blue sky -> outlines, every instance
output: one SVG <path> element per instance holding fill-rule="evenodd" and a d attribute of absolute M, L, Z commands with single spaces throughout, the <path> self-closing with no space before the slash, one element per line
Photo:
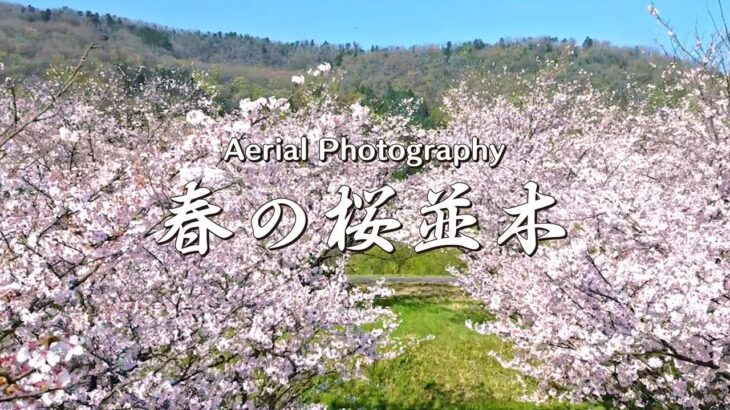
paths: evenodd
<path fill-rule="evenodd" d="M 456 42 L 480 38 L 487 42 L 495 42 L 501 37 L 509 38 L 546 35 L 582 40 L 587 36 L 621 45 L 639 45 L 656 46 L 658 41 L 666 45 L 667 33 L 656 24 L 646 10 L 650 0 L 428 0 L 271 0 L 249 1 L 217 0 L 30 0 L 31 5 L 41 8 L 53 8 L 65 6 L 152 22 L 176 28 L 243 33 L 284 41 L 313 39 L 317 42 L 343 43 L 355 41 L 365 47 L 372 45 L 401 45 L 442 44 L 449 40 Z M 672 22 L 680 39 L 690 39 L 696 27 L 708 34 L 713 26 L 707 16 L 708 3 L 704 0 L 654 0 L 662 15 Z M 722 0 L 727 10 L 730 14 L 730 0 Z M 717 10 L 716 0 L 708 0 L 712 9 Z"/>

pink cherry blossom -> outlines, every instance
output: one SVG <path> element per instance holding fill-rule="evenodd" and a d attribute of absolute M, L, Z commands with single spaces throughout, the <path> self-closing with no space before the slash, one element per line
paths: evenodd
<path fill-rule="evenodd" d="M 243 100 L 238 111 L 219 117 L 210 98 L 193 84 L 157 78 L 133 89 L 124 88 L 125 78 L 104 71 L 96 78 L 58 99 L 39 122 L 31 119 L 49 102 L 58 85 L 51 83 L 26 84 L 26 98 L 16 100 L 21 123 L 14 124 L 12 116 L 0 116 L 0 171 L 0 376 L 0 408 L 62 406 L 77 408 L 104 408 L 128 405 L 145 408 L 228 408 L 289 407 L 298 404 L 303 388 L 320 375 L 358 376 L 362 368 L 383 354 L 396 320 L 390 310 L 374 305 L 374 299 L 389 294 L 380 286 L 352 289 L 343 275 L 347 257 L 336 259 L 324 242 L 331 226 L 323 214 L 337 202 L 336 189 L 345 183 L 360 191 L 381 186 L 398 164 L 351 164 L 340 161 L 318 162 L 315 148 L 308 163 L 221 161 L 230 138 L 263 144 L 279 137 L 291 143 L 306 135 L 313 143 L 328 135 L 347 135 L 355 141 L 376 137 L 396 140 L 405 126 L 394 123 L 374 131 L 360 114 L 337 104 L 333 95 L 320 89 L 305 96 L 307 103 L 292 111 L 286 99 Z M 165 231 L 162 223 L 174 205 L 169 198 L 181 195 L 191 179 L 212 191 L 210 201 L 224 209 L 215 221 L 236 234 L 225 242 L 212 237 L 208 256 L 182 255 L 172 246 L 156 244 Z M 249 220 L 259 207 L 270 200 L 285 197 L 294 200 L 309 212 L 309 231 L 286 251 L 267 250 L 266 242 L 279 240 L 293 222 L 287 214 L 279 229 L 265 241 L 255 240 Z M 11 94 L 1 91 L 2 113 L 12 106 Z"/>

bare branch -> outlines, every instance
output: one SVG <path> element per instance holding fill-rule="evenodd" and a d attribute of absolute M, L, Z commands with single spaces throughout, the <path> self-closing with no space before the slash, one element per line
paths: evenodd
<path fill-rule="evenodd" d="M 96 46 L 93 42 L 86 50 L 79 61 L 79 62 L 69 77 L 58 91 L 51 96 L 51 101 L 39 110 L 32 114 L 30 118 L 18 125 L 17 123 L 12 127 L 4 132 L 2 136 L 7 135 L 1 143 L 0 141 L 0 148 L 1 148 L 10 141 L 26 129 L 30 125 L 39 121 L 41 117 L 53 107 L 58 99 L 65 95 L 77 79 L 90 53 Z"/>

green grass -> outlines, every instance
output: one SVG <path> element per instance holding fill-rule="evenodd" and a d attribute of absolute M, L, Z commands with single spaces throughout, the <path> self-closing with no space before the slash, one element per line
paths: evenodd
<path fill-rule="evenodd" d="M 395 253 L 389 254 L 376 246 L 365 253 L 352 255 L 346 271 L 347 275 L 388 276 L 450 276 L 445 268 L 452 266 L 458 269 L 462 269 L 466 266 L 459 258 L 461 252 L 454 248 L 444 248 L 418 254 L 408 247 L 403 245 L 396 245 Z"/>
<path fill-rule="evenodd" d="M 512 409 L 567 408 L 563 405 L 541 406 L 514 401 L 524 390 L 513 371 L 502 368 L 488 352 L 509 353 L 510 347 L 495 336 L 480 335 L 467 329 L 463 323 L 468 319 L 479 322 L 489 319 L 484 308 L 478 303 L 465 297 L 457 288 L 443 285 L 404 285 L 398 287 L 396 296 L 383 302 L 398 314 L 402 322 L 393 337 L 406 338 L 411 337 L 422 338 L 432 334 L 434 339 L 421 342 L 394 359 L 380 361 L 365 371 L 367 380 L 354 380 L 330 386 L 321 386 L 328 392 L 319 394 L 315 400 L 334 408 L 373 409 Z"/>

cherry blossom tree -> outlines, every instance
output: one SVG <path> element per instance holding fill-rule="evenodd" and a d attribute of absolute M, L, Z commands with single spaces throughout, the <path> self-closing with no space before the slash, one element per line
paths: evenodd
<path fill-rule="evenodd" d="M 730 248 L 730 136 L 727 95 L 716 87 L 724 73 L 697 66 L 666 72 L 667 86 L 635 87 L 643 97 L 620 106 L 610 94 L 597 92 L 579 78 L 569 83 L 555 81 L 562 64 L 548 66 L 537 79 L 521 79 L 524 93 L 504 96 L 480 95 L 463 86 L 450 94 L 446 101 L 452 119 L 446 130 L 422 138 L 467 143 L 472 136 L 508 146 L 502 163 L 492 170 L 485 162 L 464 164 L 461 168 L 438 166 L 408 179 L 398 188 L 407 203 L 426 203 L 413 188 L 442 190 L 459 181 L 470 186 L 471 213 L 479 218 L 479 228 L 470 232 L 485 248 L 464 254 L 467 272 L 454 272 L 463 287 L 497 316 L 493 322 L 467 324 L 479 332 L 499 334 L 514 345 L 513 355 L 497 359 L 539 382 L 540 390 L 530 400 L 600 401 L 625 406 L 705 407 L 730 405 L 730 260 L 727 255 Z M 514 220 L 503 210 L 524 202 L 524 186 L 529 180 L 538 183 L 541 191 L 557 199 L 555 207 L 537 214 L 538 222 L 558 223 L 568 231 L 567 239 L 541 242 L 535 255 L 528 258 L 515 239 L 500 247 L 495 240 Z M 681 96 L 668 106 L 656 106 L 656 93 Z M 418 228 L 416 218 L 403 225 Z"/>
<path fill-rule="evenodd" d="M 358 376 L 360 368 L 388 351 L 388 334 L 397 322 L 389 310 L 373 305 L 374 298 L 388 294 L 382 287 L 350 288 L 342 271 L 347 258 L 330 252 L 323 240 L 331 227 L 323 214 L 336 203 L 337 187 L 346 184 L 357 190 L 379 186 L 397 164 L 319 162 L 313 149 L 309 163 L 222 161 L 231 137 L 262 144 L 278 138 L 292 143 L 307 135 L 314 148 L 319 137 L 345 135 L 355 141 L 367 138 L 397 139 L 405 126 L 371 119 L 364 107 L 340 104 L 329 90 L 332 79 L 325 64 L 303 81 L 298 80 L 292 99 L 243 100 L 236 112 L 218 117 L 214 103 L 195 83 L 156 77 L 138 85 L 112 70 L 85 79 L 78 68 L 63 82 L 14 83 L 8 78 L 0 97 L 0 295 L 0 407 L 69 406 L 83 408 L 135 407 L 150 408 L 284 408 L 298 404 L 303 392 L 322 375 Z M 208 256 L 181 255 L 172 244 L 159 245 L 172 202 L 192 180 L 211 191 L 209 202 L 224 209 L 213 220 L 235 234 L 226 241 L 211 236 Z M 309 228 L 297 244 L 284 250 L 272 251 L 252 236 L 250 218 L 265 202 L 282 197 L 296 201 L 309 214 Z M 285 233 L 293 222 L 288 214 L 270 241 Z"/>
<path fill-rule="evenodd" d="M 389 237 L 413 244 L 422 242 L 422 208 L 438 201 L 427 197 L 428 190 L 448 196 L 455 185 L 472 206 L 462 233 L 477 241 L 482 249 L 465 252 L 466 272 L 454 272 L 462 286 L 496 315 L 493 322 L 467 324 L 479 332 L 498 334 L 514 345 L 512 355 L 496 359 L 539 382 L 533 400 L 601 401 L 620 406 L 728 407 L 730 394 L 730 236 L 730 124 L 726 73 L 715 53 L 723 47 L 709 47 L 706 61 L 675 66 L 665 73 L 666 84 L 630 87 L 638 98 L 628 101 L 592 89 L 587 74 L 568 82 L 559 79 L 568 62 L 547 65 L 538 77 L 517 79 L 507 95 L 476 92 L 470 78 L 446 96 L 445 104 L 452 121 L 441 130 L 419 129 L 403 116 L 372 117 L 364 106 L 339 100 L 328 64 L 292 79 L 292 97 L 243 100 L 236 112 L 219 116 L 210 96 L 195 83 L 157 77 L 138 85 L 111 71 L 84 79 L 78 66 L 61 81 L 18 84 L 7 78 L 0 94 L 0 332 L 0 405 L 18 408 L 40 406 L 178 408 L 283 408 L 301 405 L 301 395 L 324 375 L 357 376 L 361 367 L 398 346 L 389 346 L 388 335 L 398 320 L 373 300 L 388 293 L 383 287 L 350 288 L 342 270 L 348 258 L 326 245 L 333 223 L 325 215 L 336 206 L 343 185 L 356 193 L 376 190 L 389 183 L 397 193 L 384 208 L 404 226 Z M 346 136 L 352 144 L 379 140 L 469 144 L 472 137 L 508 147 L 496 168 L 483 161 L 459 166 L 434 163 L 402 180 L 392 179 L 400 163 L 318 161 L 318 140 Z M 211 219 L 227 231 L 210 238 L 210 253 L 182 255 L 173 243 L 158 244 L 166 233 L 165 221 L 188 186 L 209 189 L 208 201 L 224 211 Z M 496 241 L 514 219 L 503 210 L 524 202 L 528 181 L 558 202 L 537 214 L 538 221 L 564 226 L 568 238 L 542 242 L 530 258 L 514 238 L 501 247 Z M 296 225 L 289 208 L 272 235 L 256 240 L 250 220 L 260 207 L 281 197 L 296 203 L 309 217 L 303 236 L 287 248 L 270 250 Z M 303 136 L 310 140 L 309 162 L 223 160 L 232 139 L 248 144 L 299 144 Z M 489 75 L 477 90 L 499 90 L 500 75 Z"/>

